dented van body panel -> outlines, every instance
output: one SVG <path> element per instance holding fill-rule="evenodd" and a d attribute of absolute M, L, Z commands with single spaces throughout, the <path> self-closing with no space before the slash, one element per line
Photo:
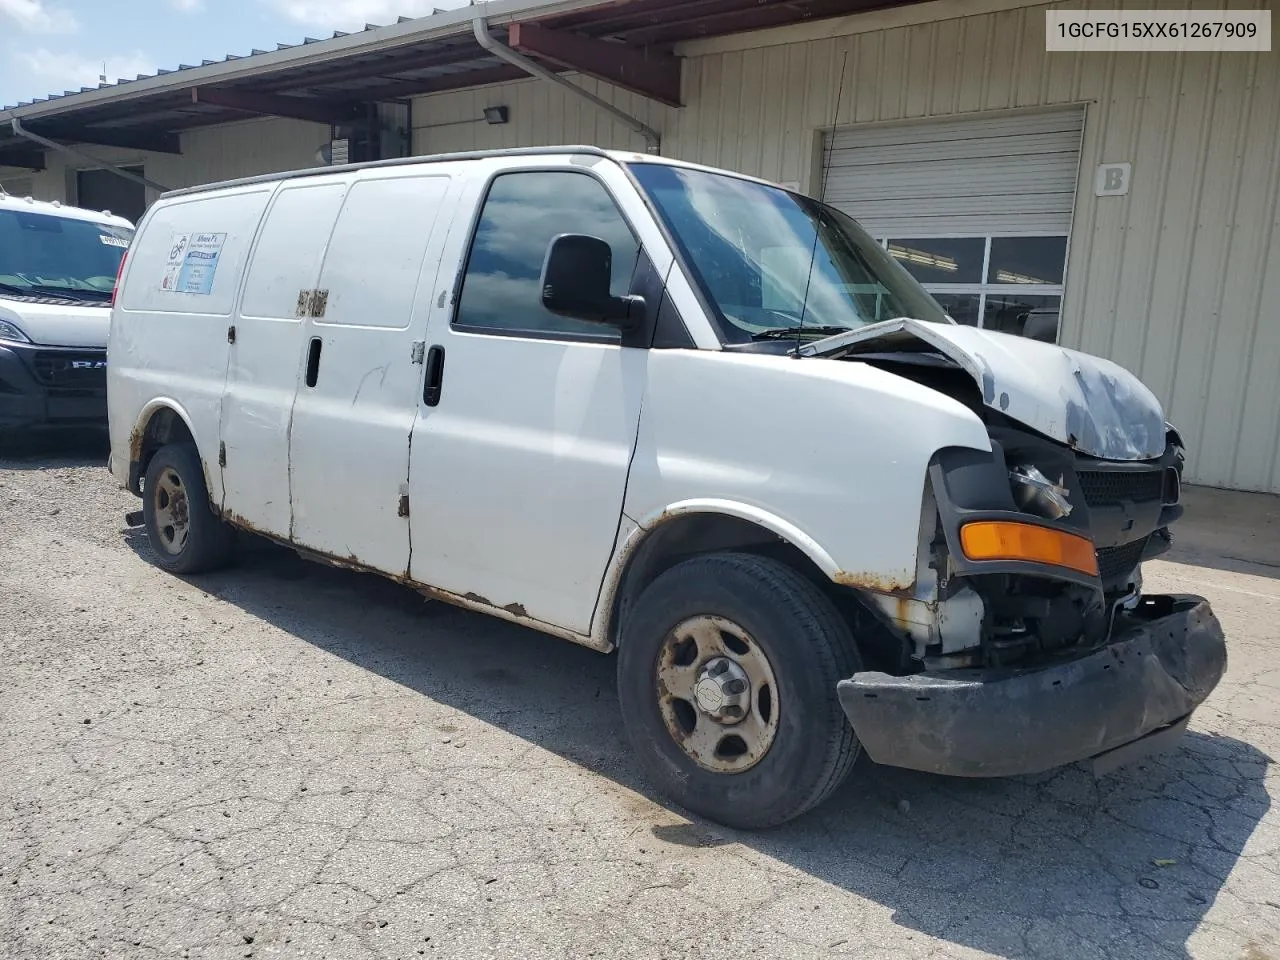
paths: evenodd
<path fill-rule="evenodd" d="M 150 457 L 167 443 L 195 445 L 216 515 L 329 564 L 378 573 L 437 598 L 608 652 L 618 645 L 645 590 L 664 570 L 701 553 L 736 551 L 781 559 L 820 586 L 854 635 L 867 666 L 830 691 L 879 761 L 966 775 L 1015 772 L 1032 761 L 993 766 L 972 743 L 1017 700 L 1022 721 L 1065 763 L 1174 729 L 1214 687 L 1226 658 L 1220 628 L 1202 601 L 1144 596 L 1140 564 L 1167 548 L 1179 506 L 1183 445 L 1148 388 L 1115 364 L 1054 346 L 954 325 L 885 252 L 849 233 L 874 275 L 856 284 L 837 276 L 824 288 L 822 339 L 790 301 L 808 286 L 794 250 L 742 257 L 762 271 L 750 284 L 723 280 L 735 232 L 711 217 L 692 241 L 668 212 L 682 178 L 724 181 L 731 213 L 751 220 L 757 197 L 772 238 L 817 215 L 817 230 L 832 228 L 816 204 L 759 181 L 658 158 L 578 147 L 395 161 L 262 178 L 165 195 L 146 216 L 122 276 L 110 334 L 111 471 L 136 494 Z M 555 293 L 547 274 L 562 220 L 581 224 L 581 250 L 604 249 L 611 315 L 563 323 L 544 306 Z M 1107 657 L 1124 647 L 1154 667 L 1099 681 Z M 1185 663 L 1169 636 L 1195 646 L 1183 700 L 1162 679 Z M 1079 719 L 1024 697 L 1025 690 L 1063 688 Z M 859 315 L 889 302 L 914 305 L 927 319 Z M 850 330 L 827 336 L 847 286 Z M 921 707 L 909 732 L 900 719 L 937 692 L 947 710 Z M 716 257 L 716 285 L 702 270 Z M 1091 690 L 1111 699 L 1089 708 Z"/>
<path fill-rule="evenodd" d="M 903 318 L 868 326 L 812 344 L 801 351 L 804 355 L 819 357 L 854 356 L 862 352 L 922 343 L 958 363 L 978 383 L 984 404 L 1086 455 L 1111 460 L 1142 460 L 1160 456 L 1166 445 L 1166 426 L 1159 401 L 1143 383 L 1118 364 L 1052 344 L 968 326 L 931 324 Z"/>

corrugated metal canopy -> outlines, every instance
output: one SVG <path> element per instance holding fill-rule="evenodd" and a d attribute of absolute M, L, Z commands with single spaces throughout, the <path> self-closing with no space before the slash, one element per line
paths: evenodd
<path fill-rule="evenodd" d="M 500 0 L 382 26 L 368 25 L 361 33 L 345 34 L 236 55 L 74 92 L 70 91 L 0 110 L 0 166 L 31 157 L 31 143 L 15 137 L 8 121 L 17 117 L 27 129 L 52 139 L 178 152 L 180 131 L 240 119 L 256 113 L 299 116 L 308 119 L 340 121 L 357 106 L 524 77 L 519 70 L 486 53 L 471 35 L 471 19 L 482 15 L 494 29 L 532 23 L 561 37 L 602 42 L 662 60 L 676 42 L 896 6 L 916 0 Z M 557 70 L 574 69 L 569 63 L 549 61 L 547 65 Z"/>

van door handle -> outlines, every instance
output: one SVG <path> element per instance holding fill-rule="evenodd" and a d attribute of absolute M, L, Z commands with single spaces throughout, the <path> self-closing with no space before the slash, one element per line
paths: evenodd
<path fill-rule="evenodd" d="M 438 406 L 441 398 L 442 384 L 445 356 L 445 349 L 439 345 L 433 345 L 429 350 L 427 355 L 423 399 L 425 404 L 430 407 Z"/>
<path fill-rule="evenodd" d="M 306 386 L 313 389 L 318 381 L 319 368 L 322 348 L 322 340 L 318 337 L 314 337 L 310 340 L 306 374 Z"/>

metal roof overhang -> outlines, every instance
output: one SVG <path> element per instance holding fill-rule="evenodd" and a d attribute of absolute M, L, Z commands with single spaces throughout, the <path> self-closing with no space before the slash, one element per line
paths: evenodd
<path fill-rule="evenodd" d="M 331 124 L 355 118 L 370 103 L 393 102 L 425 94 L 525 78 L 527 74 L 480 48 L 472 31 L 472 20 L 482 16 L 493 30 L 505 28 L 503 42 L 554 71 L 579 71 L 668 104 L 680 105 L 680 60 L 670 52 L 678 42 L 840 16 L 910 3 L 918 0 L 497 0 L 354 33 L 228 58 L 64 94 L 0 110 L 0 166 L 42 167 L 43 153 L 13 131 L 11 120 L 49 140 L 180 154 L 182 131 L 261 115 L 284 116 Z"/>

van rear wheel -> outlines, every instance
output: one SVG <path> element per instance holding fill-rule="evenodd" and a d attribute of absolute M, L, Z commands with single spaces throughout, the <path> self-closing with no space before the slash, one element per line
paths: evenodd
<path fill-rule="evenodd" d="M 665 572 L 644 591 L 622 631 L 618 664 L 621 707 L 629 737 L 644 769 L 661 790 L 687 809 L 733 827 L 758 828 L 782 824 L 819 804 L 847 778 L 860 746 L 839 704 L 835 684 L 861 669 L 860 657 L 846 623 L 822 591 L 790 566 L 751 554 L 725 553 L 692 558 Z"/>
<path fill-rule="evenodd" d="M 143 515 L 148 537 L 159 566 L 173 574 L 198 574 L 216 569 L 228 563 L 234 548 L 234 530 L 213 513 L 199 455 L 194 443 L 179 443 L 165 446 L 155 453 L 147 467 L 143 488 Z"/>

